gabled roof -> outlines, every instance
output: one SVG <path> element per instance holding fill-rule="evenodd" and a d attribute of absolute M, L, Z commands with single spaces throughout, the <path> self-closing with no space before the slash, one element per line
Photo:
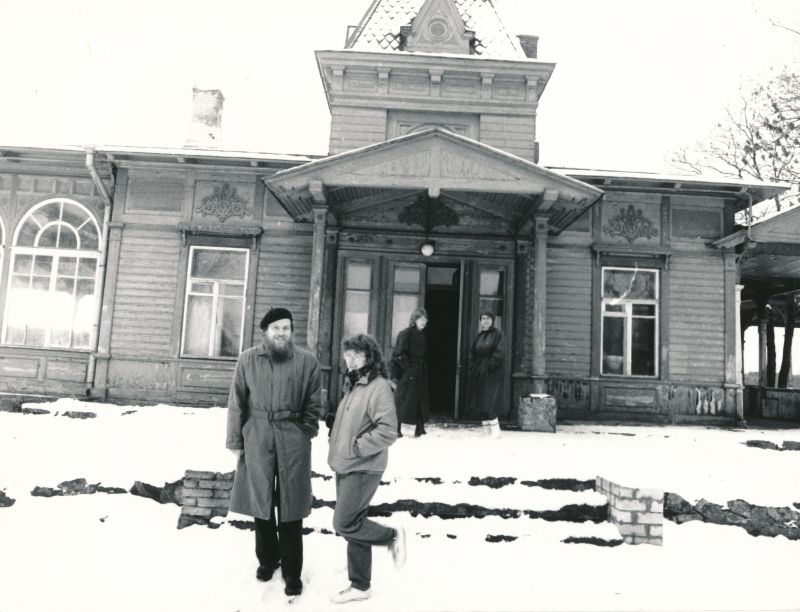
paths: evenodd
<path fill-rule="evenodd" d="M 279 172 L 266 180 L 266 184 L 291 216 L 298 221 L 312 220 L 314 207 L 336 204 L 338 191 L 354 188 L 400 194 L 427 191 L 434 199 L 440 194 L 470 193 L 498 211 L 514 215 L 515 227 L 525 228 L 533 215 L 548 215 L 551 230 L 561 231 L 597 200 L 604 192 L 600 189 L 495 148 L 437 127 L 346 152 Z M 509 195 L 505 199 L 492 197 L 501 194 Z"/>
<path fill-rule="evenodd" d="M 401 27 L 410 25 L 426 0 L 374 0 L 347 43 L 346 48 L 367 51 L 399 51 Z M 474 31 L 476 40 L 474 53 L 481 56 L 502 59 L 526 60 L 526 55 L 521 46 L 518 39 L 507 30 L 498 13 L 494 0 L 454 0 L 456 7 L 468 30 Z"/>

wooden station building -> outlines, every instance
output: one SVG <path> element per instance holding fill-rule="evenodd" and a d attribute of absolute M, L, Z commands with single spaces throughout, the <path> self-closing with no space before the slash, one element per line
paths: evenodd
<path fill-rule="evenodd" d="M 505 338 L 506 417 L 513 416 L 518 396 L 541 391 L 557 397 L 559 414 L 579 418 L 642 418 L 658 421 L 741 418 L 740 246 L 723 241 L 736 233 L 735 214 L 784 190 L 786 185 L 646 174 L 546 168 L 538 164 L 537 106 L 556 65 L 536 59 L 536 36 L 512 36 L 489 0 L 374 0 L 359 25 L 349 30 L 345 49 L 317 51 L 316 57 L 331 114 L 330 155 L 323 158 L 231 152 L 215 148 L 223 97 L 216 90 L 195 90 L 196 132 L 182 149 L 0 147 L 0 314 L 0 389 L 9 394 L 73 395 L 146 402 L 224 403 L 237 354 L 260 340 L 259 319 L 270 306 L 288 306 L 295 315 L 296 341 L 317 352 L 328 398 L 338 397 L 342 371 L 339 342 L 357 331 L 374 334 L 388 354 L 414 307 L 428 308 L 432 413 L 467 420 L 463 405 L 469 350 L 481 310 L 492 309 Z"/>

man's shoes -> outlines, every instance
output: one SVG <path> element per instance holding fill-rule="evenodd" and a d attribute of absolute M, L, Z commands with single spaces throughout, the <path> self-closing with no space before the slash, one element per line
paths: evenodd
<path fill-rule="evenodd" d="M 276 565 L 259 566 L 256 573 L 256 577 L 258 581 L 265 582 L 269 582 L 272 578 L 274 573 L 280 565 L 280 563 L 274 564 Z"/>
<path fill-rule="evenodd" d="M 286 595 L 291 597 L 301 595 L 303 588 L 303 582 L 298 578 L 293 579 L 285 579 L 285 587 L 284 591 Z"/>
<path fill-rule="evenodd" d="M 341 604 L 356 601 L 360 601 L 368 599 L 371 595 L 371 589 L 364 590 L 360 590 L 350 586 L 333 596 L 330 600 L 332 603 Z"/>
<path fill-rule="evenodd" d="M 406 535 L 404 527 L 400 527 L 395 530 L 396 534 L 394 539 L 389 546 L 395 568 L 399 569 L 403 567 L 406 561 Z"/>

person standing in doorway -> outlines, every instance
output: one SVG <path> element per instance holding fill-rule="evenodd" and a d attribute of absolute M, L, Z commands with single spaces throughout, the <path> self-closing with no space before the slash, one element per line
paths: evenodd
<path fill-rule="evenodd" d="M 384 526 L 367 518 L 370 503 L 379 485 L 388 461 L 388 449 L 397 439 L 397 423 L 394 399 L 379 345 L 373 337 L 361 334 L 342 341 L 342 348 L 347 370 L 343 397 L 337 409 L 330 434 L 328 464 L 336 474 L 336 502 L 333 521 L 335 532 L 347 540 L 347 555 L 349 586 L 331 598 L 333 604 L 368 599 L 371 593 L 372 546 L 388 546 L 397 568 L 405 563 L 405 531 Z"/>
<path fill-rule="evenodd" d="M 272 308 L 259 323 L 264 336 L 261 344 L 243 352 L 238 359 L 229 395 L 226 446 L 237 456 L 237 467 L 231 494 L 230 511 L 255 517 L 256 554 L 259 564 L 256 574 L 258 581 L 269 581 L 280 566 L 287 596 L 298 596 L 302 591 L 301 571 L 303 566 L 302 519 L 310 515 L 312 504 L 311 477 L 311 439 L 317 435 L 322 412 L 320 368 L 317 359 L 308 351 L 295 346 L 292 341 L 294 328 L 292 313 L 284 308 Z"/>
<path fill-rule="evenodd" d="M 415 438 L 427 433 L 424 426 L 429 416 L 429 398 L 427 364 L 427 341 L 424 330 L 428 322 L 427 311 L 423 308 L 417 308 L 410 316 L 409 326 L 398 334 L 391 362 L 392 376 L 397 382 L 395 398 L 398 420 L 403 424 L 415 426 L 414 434 Z"/>
<path fill-rule="evenodd" d="M 503 369 L 502 332 L 494 326 L 495 316 L 490 310 L 481 313 L 479 322 L 480 330 L 473 340 L 470 350 L 469 371 L 466 400 L 466 413 L 481 418 L 484 432 L 493 437 L 500 437 L 500 428 L 498 419 L 503 393 Z"/>

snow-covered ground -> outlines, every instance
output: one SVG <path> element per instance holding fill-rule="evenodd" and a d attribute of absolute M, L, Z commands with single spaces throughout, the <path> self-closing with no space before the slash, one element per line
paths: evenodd
<path fill-rule="evenodd" d="M 186 469 L 226 472 L 234 468 L 233 456 L 224 448 L 225 410 L 168 406 L 134 407 L 60 400 L 55 403 L 25 405 L 50 411 L 42 415 L 0 412 L 0 490 L 17 503 L 0 510 L 0 611 L 261 611 L 281 609 L 330 610 L 800 610 L 800 589 L 796 586 L 800 541 L 750 536 L 743 529 L 691 522 L 680 525 L 665 521 L 663 546 L 599 546 L 563 543 L 567 536 L 619 537 L 612 524 L 548 522 L 526 516 L 444 519 L 397 512 L 379 521 L 408 527 L 409 557 L 405 569 L 394 571 L 387 551 L 374 550 L 373 597 L 366 602 L 334 607 L 327 598 L 347 584 L 345 541 L 331 534 L 332 509 L 316 508 L 304 524 L 316 530 L 305 537 L 304 594 L 289 606 L 279 576 L 266 585 L 255 581 L 254 535 L 229 523 L 236 515 L 217 520 L 219 529 L 195 526 L 177 530 L 179 507 L 128 494 L 97 494 L 47 498 L 30 496 L 34 486 L 52 487 L 75 478 L 127 489 L 137 480 L 159 486 L 182 478 Z M 745 440 L 800 441 L 800 429 L 735 431 L 695 427 L 604 426 L 562 425 L 557 434 L 506 432 L 498 440 L 482 438 L 475 429 L 430 425 L 427 437 L 400 440 L 391 450 L 389 466 L 374 504 L 406 499 L 473 504 L 493 509 L 543 510 L 574 503 L 602 504 L 604 499 L 593 492 L 552 491 L 523 485 L 521 481 L 554 478 L 593 479 L 597 474 L 625 486 L 661 489 L 694 501 L 701 498 L 724 505 L 728 500 L 744 499 L 753 504 L 790 507 L 800 501 L 800 452 L 747 448 Z M 331 475 L 325 461 L 328 442 L 323 432 L 314 442 L 313 470 L 323 476 Z M 471 477 L 516 477 L 516 483 L 496 489 L 468 484 Z M 313 483 L 316 498 L 334 501 L 333 481 L 315 476 Z M 63 416 L 69 410 L 96 412 L 97 418 L 80 420 Z M 516 536 L 515 541 L 487 542 L 486 535 Z M 441 478 L 442 485 L 418 479 Z"/>

